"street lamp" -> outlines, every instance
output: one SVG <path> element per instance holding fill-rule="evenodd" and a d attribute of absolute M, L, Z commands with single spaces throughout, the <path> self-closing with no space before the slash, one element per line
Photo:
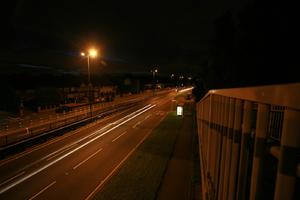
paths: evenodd
<path fill-rule="evenodd" d="M 158 69 L 154 69 L 152 70 L 151 70 L 153 77 L 153 96 L 155 92 L 155 74 L 158 73 Z"/>
<path fill-rule="evenodd" d="M 157 73 L 158 73 L 158 69 L 153 69 L 155 70 L 151 70 L 151 71 L 153 75 L 153 81 L 156 82 L 154 80 L 156 72 Z"/>
<path fill-rule="evenodd" d="M 88 98 L 89 108 L 91 117 L 92 119 L 92 112 L 91 95 L 91 89 L 90 91 L 91 86 L 90 71 L 90 57 L 93 58 L 97 57 L 97 53 L 98 54 L 97 50 L 92 48 L 93 49 L 89 49 L 87 53 L 83 52 L 81 52 L 81 56 L 85 57 L 87 58 L 88 74 Z"/>
<path fill-rule="evenodd" d="M 184 76 L 182 75 L 180 75 L 179 78 L 180 79 L 179 84 L 180 84 L 179 87 L 183 87 L 183 82 Z"/>
<path fill-rule="evenodd" d="M 92 83 L 90 81 L 90 57 L 93 58 L 97 57 L 97 53 L 98 54 L 96 49 L 91 49 L 87 52 L 89 53 L 81 52 L 81 56 L 85 57 L 87 58 L 88 70 L 88 84 Z"/>

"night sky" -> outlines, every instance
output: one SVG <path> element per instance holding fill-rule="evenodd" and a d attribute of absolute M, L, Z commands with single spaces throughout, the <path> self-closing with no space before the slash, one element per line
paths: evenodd
<path fill-rule="evenodd" d="M 197 71 L 208 53 L 208 43 L 211 37 L 214 19 L 226 10 L 237 10 L 245 4 L 246 0 L 226 1 L 211 0 L 190 2 L 186 1 L 142 1 L 138 2 L 122 1 L 100 1 L 54 0 L 20 0 L 11 2 L 1 8 L 3 14 L 1 32 L 1 71 L 6 63 L 20 63 L 74 71 L 82 71 L 83 60 L 78 56 L 81 51 L 93 46 L 100 49 L 101 59 L 95 59 L 93 64 L 102 71 L 113 72 L 147 72 L 157 66 L 162 73 L 181 73 L 192 74 Z"/>

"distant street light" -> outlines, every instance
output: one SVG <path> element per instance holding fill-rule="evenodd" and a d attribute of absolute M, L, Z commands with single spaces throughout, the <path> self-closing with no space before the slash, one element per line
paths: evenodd
<path fill-rule="evenodd" d="M 152 69 L 153 79 L 154 80 L 156 72 L 157 73 L 158 73 L 158 69 L 154 69 L 153 71 Z"/>
<path fill-rule="evenodd" d="M 87 59 L 88 75 L 88 98 L 89 108 L 91 117 L 92 119 L 92 112 L 91 95 L 91 87 L 90 70 L 90 57 L 93 58 L 97 57 L 98 53 L 97 50 L 92 48 L 93 49 L 89 49 L 87 53 L 83 52 L 81 52 L 81 56 L 86 57 Z"/>
<path fill-rule="evenodd" d="M 153 77 L 153 96 L 155 92 L 155 81 L 156 83 L 155 78 L 155 74 L 158 73 L 158 69 L 154 68 L 156 69 L 151 70 Z"/>
<path fill-rule="evenodd" d="M 183 82 L 184 76 L 182 75 L 179 76 L 180 82 L 179 80 L 180 84 L 179 82 L 181 88 L 182 86 L 183 88 Z"/>

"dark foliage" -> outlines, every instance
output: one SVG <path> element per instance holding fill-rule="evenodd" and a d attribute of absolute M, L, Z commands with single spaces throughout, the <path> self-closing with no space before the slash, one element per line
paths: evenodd
<path fill-rule="evenodd" d="M 298 42 L 299 34 L 297 26 L 296 10 L 289 2 L 260 0 L 247 5 L 240 11 L 236 13 L 232 12 L 226 12 L 215 20 L 214 26 L 215 28 L 215 34 L 211 41 L 210 57 L 205 67 L 208 72 L 206 76 L 208 87 L 213 88 L 235 87 L 285 83 L 296 82 L 300 81 L 300 77 L 297 73 L 297 69 L 299 65 L 299 59 L 297 59 L 296 51 Z"/>

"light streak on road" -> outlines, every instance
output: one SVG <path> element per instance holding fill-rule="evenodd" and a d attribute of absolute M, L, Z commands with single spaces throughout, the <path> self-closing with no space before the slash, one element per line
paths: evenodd
<path fill-rule="evenodd" d="M 179 93 L 181 93 L 189 91 L 193 89 L 195 87 L 189 87 L 191 88 L 187 88 L 179 91 Z"/>
<path fill-rule="evenodd" d="M 21 172 L 14 176 L 1 183 L 0 186 L 4 185 L 5 184 L 18 177 L 24 174 L 26 172 L 24 171 Z"/>
<path fill-rule="evenodd" d="M 48 185 L 36 194 L 30 198 L 28 199 L 31 200 L 35 198 L 45 191 L 57 182 L 55 181 L 52 182 L 52 183 Z"/>
<path fill-rule="evenodd" d="M 14 182 L 11 183 L 5 187 L 0 189 L 0 194 L 1 194 L 16 186 L 21 183 L 35 175 L 49 167 L 53 165 L 59 161 L 63 159 L 77 151 L 91 143 L 101 137 L 131 120 L 151 109 L 157 105 L 152 105 L 150 104 L 142 108 L 123 118 L 121 119 L 126 119 L 125 121 L 121 122 L 120 121 L 122 120 L 117 120 L 118 124 L 106 131 L 102 133 L 101 132 L 105 127 L 99 130 L 92 133 L 92 134 L 85 137 L 79 140 L 79 141 L 83 141 L 85 139 L 91 136 L 96 134 L 101 133 L 101 134 L 86 142 L 76 148 L 65 154 L 57 158 L 51 162 L 36 170 L 19 179 Z M 49 157 L 62 150 L 76 143 L 78 143 L 78 141 L 66 146 L 65 147 L 54 152 L 44 157 L 44 159 Z M 111 124 L 115 124 L 117 123 L 113 123 Z"/>

